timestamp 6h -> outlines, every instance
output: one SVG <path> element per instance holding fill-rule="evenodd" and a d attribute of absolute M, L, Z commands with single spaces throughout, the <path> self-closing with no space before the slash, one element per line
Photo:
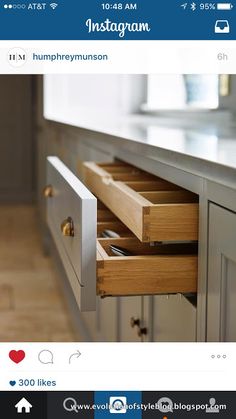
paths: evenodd
<path fill-rule="evenodd" d="M 103 10 L 137 10 L 138 8 L 138 7 L 137 3 L 102 3 L 101 6 Z"/>

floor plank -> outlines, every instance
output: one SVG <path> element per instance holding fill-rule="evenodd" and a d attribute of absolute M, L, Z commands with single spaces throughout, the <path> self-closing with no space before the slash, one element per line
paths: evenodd
<path fill-rule="evenodd" d="M 50 257 L 45 257 L 41 245 L 41 239 L 39 230 L 36 210 L 33 206 L 27 205 L 19 206 L 13 205 L 11 206 L 0 206 L 0 217 L 2 221 L 0 240 L 0 341 L 4 342 L 41 341 L 76 341 L 77 337 L 73 329 L 70 316 Z"/>

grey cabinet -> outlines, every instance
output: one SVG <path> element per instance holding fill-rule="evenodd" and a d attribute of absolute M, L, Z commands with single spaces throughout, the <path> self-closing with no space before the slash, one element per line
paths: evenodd
<path fill-rule="evenodd" d="M 120 298 L 119 305 L 119 340 L 123 342 L 139 342 L 143 339 L 139 332 L 143 325 L 143 321 L 142 302 L 143 297 L 124 297 Z"/>
<path fill-rule="evenodd" d="M 96 298 L 96 307 L 91 311 L 78 310 L 77 316 L 86 329 L 87 337 L 81 335 L 82 339 L 97 341 L 119 341 L 128 342 L 153 341 L 195 341 L 196 337 L 196 309 L 186 300 L 178 296 L 170 296 L 167 300 L 167 296 L 149 297 L 150 293 L 149 291 L 145 297 L 137 296 L 132 296 L 100 298 Z M 50 135 L 50 147 L 47 147 L 63 160 L 63 161 L 70 169 L 76 175 L 77 181 L 73 178 L 78 187 L 82 189 L 81 182 L 83 182 L 83 161 L 94 161 L 98 162 L 111 161 L 113 156 L 109 153 L 89 144 L 89 140 L 86 144 L 75 137 L 73 137 L 72 132 L 68 129 L 68 135 Z M 80 213 L 74 211 L 79 205 L 75 204 L 68 208 L 68 204 L 72 201 L 64 195 L 60 205 L 54 207 L 55 212 L 63 210 L 64 206 L 68 209 L 67 213 L 59 214 L 56 225 L 58 229 L 61 224 L 61 220 L 67 219 L 71 214 L 76 221 Z M 73 257 L 73 250 L 67 246 L 72 246 L 68 237 L 64 246 L 67 256 Z M 57 236 L 60 243 L 64 241 L 59 230 Z M 56 199 L 59 200 L 58 190 L 59 192 L 60 181 L 58 180 Z M 82 296 L 85 287 L 80 287 L 80 296 Z M 132 321 L 139 321 L 140 322 L 132 327 Z M 75 228 L 80 225 L 78 220 L 75 225 Z M 54 224 L 56 218 L 52 216 Z M 64 184 L 63 191 L 67 190 Z M 67 260 L 66 266 L 70 265 Z M 50 180 L 50 184 L 55 183 Z M 76 295 L 79 294 L 77 289 Z M 147 334 L 145 334 L 145 327 Z"/>
<path fill-rule="evenodd" d="M 157 342 L 192 342 L 196 341 L 196 309 L 183 295 L 172 295 L 168 296 L 164 295 L 162 296 L 154 296 L 153 313 L 153 340 Z"/>
<path fill-rule="evenodd" d="M 118 333 L 119 319 L 118 315 L 119 311 L 119 298 L 115 297 L 102 299 L 99 296 L 97 299 L 97 310 L 95 315 L 97 320 L 97 325 L 98 337 L 99 341 L 110 342 L 117 342 L 119 338 Z M 83 315 L 87 316 L 87 313 L 83 313 Z"/>
<path fill-rule="evenodd" d="M 231 342 L 236 340 L 236 214 L 215 204 L 210 204 L 209 217 L 209 232 L 208 255 L 208 290 L 207 313 L 207 340 L 212 341 Z"/>
<path fill-rule="evenodd" d="M 182 341 L 195 340 L 195 312 L 190 303 L 171 294 L 182 291 L 184 282 L 185 290 L 196 289 L 196 284 L 190 281 L 196 277 L 196 256 L 181 253 L 182 248 L 178 246 L 177 251 L 169 246 L 161 249 L 141 243 L 135 238 L 127 236 L 116 238 L 124 247 L 131 246 L 132 253 L 123 258 L 115 258 L 109 252 L 109 243 L 114 243 L 114 237 L 111 242 L 99 236 L 99 229 L 102 218 L 104 227 L 104 220 L 100 213 L 108 210 L 98 206 L 98 212 L 96 198 L 71 170 L 57 157 L 48 157 L 47 176 L 47 186 L 44 193 L 47 198 L 47 221 L 62 263 L 80 310 L 80 316 L 87 328 L 92 340 L 113 341 L 144 341 L 151 340 L 152 335 L 156 341 Z M 157 297 L 154 312 L 154 323 L 155 333 L 151 331 L 149 311 L 145 309 L 144 299 L 142 295 L 163 294 L 170 294 L 169 305 L 165 301 L 167 297 Z M 92 310 L 93 314 L 82 314 Z M 136 202 L 132 196 L 132 206 Z M 122 170 L 127 171 L 127 167 L 123 166 Z M 96 300 L 96 294 L 102 297 Z M 163 334 L 159 328 L 159 324 L 163 329 Z M 181 280 L 178 284 L 179 271 Z M 111 217 L 115 215 L 110 211 Z M 99 176 L 95 171 L 95 177 Z M 98 239 L 96 232 L 98 227 Z M 145 174 L 141 173 L 142 179 Z"/>

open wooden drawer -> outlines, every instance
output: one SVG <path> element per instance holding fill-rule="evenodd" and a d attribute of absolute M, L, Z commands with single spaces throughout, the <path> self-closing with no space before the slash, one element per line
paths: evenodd
<path fill-rule="evenodd" d="M 173 245 L 161 245 L 153 247 L 142 245 L 137 238 L 122 238 L 118 239 L 101 239 L 97 241 L 97 294 L 103 296 L 151 295 L 163 294 L 188 293 L 197 293 L 197 256 L 193 254 L 195 249 L 190 247 L 186 249 L 176 246 L 173 250 Z M 110 245 L 118 246 L 130 250 L 133 256 L 113 256 Z"/>
<path fill-rule="evenodd" d="M 196 243 L 180 244 L 157 244 L 153 247 L 148 243 L 141 243 L 121 221 L 91 194 L 79 179 L 56 157 L 48 157 L 47 178 L 48 186 L 45 192 L 47 198 L 47 218 L 49 227 L 69 281 L 81 311 L 96 310 L 96 295 L 105 296 L 145 295 L 183 293 L 195 293 L 197 289 L 197 252 Z M 115 256 L 112 251 L 111 245 L 120 247 L 129 252 L 130 256 Z M 113 230 L 121 237 L 115 238 L 101 238 L 105 230 Z"/>
<path fill-rule="evenodd" d="M 98 201 L 97 237 L 97 294 L 103 296 L 149 295 L 158 294 L 189 293 L 195 293 L 197 290 L 197 247 L 196 243 L 181 244 L 159 244 L 152 246 L 146 243 L 141 243 L 124 224 L 117 219 L 105 206 Z M 115 256 L 111 249 L 111 245 L 117 246 L 128 251 L 132 255 L 128 256 Z M 109 229 L 119 234 L 121 238 L 101 238 L 101 234 L 105 229 Z"/>
<path fill-rule="evenodd" d="M 175 241 L 198 240 L 198 196 L 175 185 L 125 163 L 121 162 L 99 164 L 87 162 L 84 165 L 84 178 L 86 186 L 139 238 L 143 242 L 166 241 Z"/>

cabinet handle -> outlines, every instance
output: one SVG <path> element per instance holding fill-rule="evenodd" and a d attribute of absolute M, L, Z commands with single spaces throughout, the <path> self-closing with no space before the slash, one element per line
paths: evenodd
<path fill-rule="evenodd" d="M 146 336 L 148 332 L 147 328 L 145 327 L 139 327 L 138 334 L 139 337 L 141 337 L 145 335 Z"/>
<path fill-rule="evenodd" d="M 53 190 L 52 185 L 48 185 L 44 188 L 43 193 L 43 194 L 45 198 L 49 198 L 53 197 Z"/>
<path fill-rule="evenodd" d="M 134 328 L 136 326 L 138 326 L 139 328 L 140 324 L 140 319 L 132 317 L 131 316 L 130 323 L 131 327 Z"/>
<path fill-rule="evenodd" d="M 74 237 L 74 225 L 73 221 L 71 217 L 66 218 L 61 224 L 61 231 L 64 237 L 65 236 Z"/>

